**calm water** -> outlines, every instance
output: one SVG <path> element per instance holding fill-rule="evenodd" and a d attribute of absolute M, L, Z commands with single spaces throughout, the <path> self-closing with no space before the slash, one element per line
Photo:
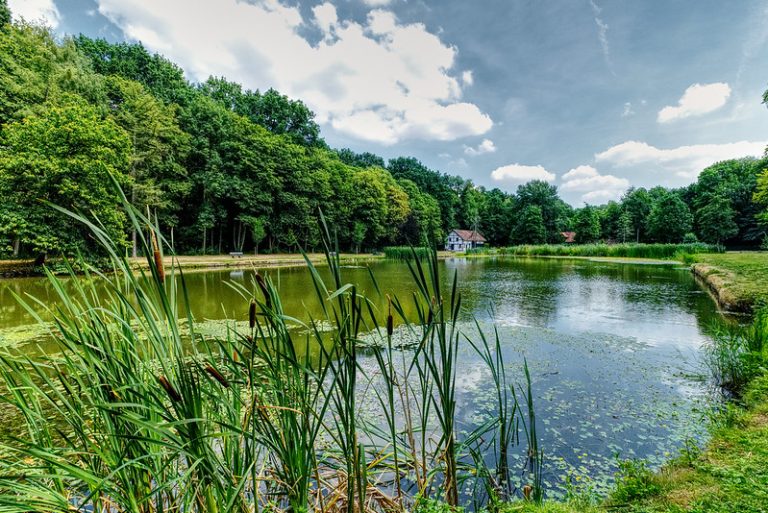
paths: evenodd
<path fill-rule="evenodd" d="M 499 327 L 511 380 L 522 382 L 522 362 L 525 357 L 531 369 L 539 428 L 546 457 L 546 477 L 552 497 L 563 493 L 567 475 L 578 488 L 604 491 L 612 479 L 618 458 L 645 458 L 656 466 L 676 453 L 687 440 L 700 440 L 710 401 L 699 349 L 707 342 L 709 326 L 722 321 L 713 302 L 684 267 L 618 264 L 558 259 L 476 259 L 452 258 L 442 263 L 446 285 L 454 272 L 458 273 L 466 321 L 475 316 L 486 330 L 494 323 Z M 239 281 L 250 287 L 251 271 L 218 271 L 186 274 L 195 316 L 213 327 L 225 319 L 245 320 L 248 305 L 226 282 Z M 43 279 L 10 279 L 0 281 L 0 344 L 16 343 L 34 336 L 33 319 L 13 298 L 11 293 L 32 295 L 50 304 L 54 295 Z M 460 426 L 471 427 L 492 411 L 485 370 L 468 346 L 461 352 L 457 392 Z M 381 296 L 377 292 L 367 267 L 345 268 L 345 280 L 357 283 L 384 310 L 384 294 L 395 294 L 405 301 L 412 293 L 410 275 L 405 263 L 380 262 L 371 265 Z M 320 318 L 320 307 L 306 269 L 271 270 L 268 275 L 278 284 L 287 313 L 306 318 L 307 311 Z M 375 406 L 365 413 L 375 418 Z M 374 364 L 364 357 L 363 366 Z"/>

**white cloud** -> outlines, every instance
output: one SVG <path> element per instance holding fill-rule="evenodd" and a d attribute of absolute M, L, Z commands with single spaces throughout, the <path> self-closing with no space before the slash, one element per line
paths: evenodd
<path fill-rule="evenodd" d="M 653 166 L 685 178 L 694 178 L 706 167 L 716 162 L 728 159 L 762 155 L 766 146 L 766 141 L 756 142 L 743 141 L 731 143 L 691 145 L 668 149 L 660 149 L 644 142 L 634 141 L 627 141 L 595 155 L 595 160 L 619 167 L 626 167 L 642 165 Z"/>
<path fill-rule="evenodd" d="M 561 177 L 562 183 L 560 189 L 564 192 L 568 192 L 581 193 L 581 199 L 585 202 L 602 202 L 613 199 L 618 199 L 630 184 L 629 180 L 608 174 L 604 175 L 600 174 L 594 167 L 586 165 L 581 165 L 569 171 Z"/>
<path fill-rule="evenodd" d="M 474 104 L 462 101 L 462 90 L 466 85 L 460 72 L 453 72 L 457 50 L 419 23 L 402 23 L 389 11 L 377 9 L 370 12 L 364 23 L 339 18 L 333 4 L 324 3 L 313 8 L 312 19 L 305 19 L 297 6 L 287 5 L 280 0 L 263 0 L 255 4 L 238 0 L 198 0 L 192 10 L 186 0 L 97 0 L 99 12 L 122 29 L 129 39 L 140 40 L 151 49 L 162 53 L 182 66 L 192 79 L 203 80 L 211 75 L 224 76 L 254 89 L 273 87 L 292 97 L 301 99 L 316 112 L 318 121 L 351 136 L 384 144 L 394 144 L 405 139 L 448 140 L 485 134 L 492 126 L 492 119 Z M 304 28 L 313 24 L 323 31 L 324 38 L 315 45 L 303 37 Z"/>
<path fill-rule="evenodd" d="M 604 22 L 600 15 L 602 8 L 598 6 L 594 0 L 589 0 L 594 16 L 594 20 L 598 30 L 598 37 L 606 64 L 610 67 L 611 66 L 609 42 L 608 41 L 607 32 L 609 28 L 608 24 Z"/>
<path fill-rule="evenodd" d="M 22 18 L 31 22 L 42 22 L 54 29 L 58 27 L 61 18 L 58 10 L 53 0 L 8 0 L 8 5 L 15 19 Z"/>
<path fill-rule="evenodd" d="M 392 0 L 362 0 L 364 4 L 365 4 L 371 7 L 377 7 L 386 6 L 390 4 Z"/>
<path fill-rule="evenodd" d="M 518 164 L 505 165 L 494 170 L 491 174 L 492 179 L 498 182 L 502 182 L 522 184 L 534 180 L 542 180 L 550 183 L 556 179 L 556 175 L 548 171 L 543 167 L 539 165 L 535 166 L 531 166 Z"/>
<path fill-rule="evenodd" d="M 465 146 L 464 153 L 470 156 L 475 156 L 490 153 L 496 152 L 497 149 L 493 141 L 489 139 L 485 139 L 475 148 L 469 146 Z"/>
<path fill-rule="evenodd" d="M 320 29 L 326 34 L 329 34 L 338 22 L 338 19 L 336 9 L 331 3 L 326 2 L 312 8 L 312 11 L 315 17 L 315 22 Z"/>
<path fill-rule="evenodd" d="M 462 82 L 465 86 L 469 86 L 473 85 L 474 81 L 474 79 L 472 71 L 467 70 L 469 71 L 464 71 L 462 74 Z"/>
<path fill-rule="evenodd" d="M 665 123 L 694 116 L 701 115 L 712 112 L 724 106 L 731 94 L 731 87 L 726 83 L 699 84 L 697 83 L 688 87 L 678 102 L 678 106 L 667 106 L 659 111 L 657 119 L 658 123 Z"/>
<path fill-rule="evenodd" d="M 632 107 L 632 103 L 631 102 L 627 102 L 624 104 L 624 108 L 621 117 L 627 117 L 631 116 L 635 114 L 635 112 Z"/>

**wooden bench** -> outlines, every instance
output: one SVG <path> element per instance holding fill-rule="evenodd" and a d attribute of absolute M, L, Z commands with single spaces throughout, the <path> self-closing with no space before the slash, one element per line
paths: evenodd
<path fill-rule="evenodd" d="M 237 258 L 241 258 L 243 256 L 243 252 L 231 252 L 228 254 L 234 258 L 237 257 Z"/>

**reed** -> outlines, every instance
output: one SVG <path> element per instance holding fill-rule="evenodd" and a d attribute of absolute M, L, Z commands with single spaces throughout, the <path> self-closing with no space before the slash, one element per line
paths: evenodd
<path fill-rule="evenodd" d="M 351 284 L 344 281 L 341 266 L 324 221 L 321 227 L 331 279 L 326 281 L 307 258 L 313 288 L 323 304 L 323 318 L 300 322 L 298 314 L 286 311 L 277 286 L 266 276 L 256 273 L 250 285 L 230 284 L 242 294 L 246 331 L 232 324 L 223 338 L 206 338 L 197 333 L 183 274 L 174 262 L 172 249 L 156 226 L 123 202 L 138 238 L 148 269 L 137 274 L 98 224 L 74 214 L 69 214 L 88 226 L 109 256 L 112 272 L 102 272 L 81 262 L 87 279 L 77 280 L 74 268 L 69 268 L 74 291 L 51 273 L 46 274 L 57 294 L 57 309 L 35 298 L 17 298 L 42 324 L 41 309 L 54 319 L 49 331 L 56 350 L 35 359 L 7 350 L 0 351 L 0 388 L 3 400 L 23 422 L 24 435 L 1 438 L 0 510 L 10 512 L 83 510 L 146 513 L 161 511 L 249 512 L 262 510 L 302 512 L 376 512 L 410 510 L 418 498 L 443 500 L 453 507 L 461 504 L 460 482 L 481 479 L 481 490 L 501 489 L 505 500 L 525 493 L 511 488 L 511 448 L 526 440 L 535 464 L 528 463 L 519 471 L 532 474 L 533 498 L 539 497 L 541 454 L 536 437 L 530 378 L 527 368 L 524 408 L 506 372 L 498 334 L 490 344 L 478 327 L 481 342 L 474 344 L 460 324 L 461 297 L 455 275 L 448 290 L 443 290 L 436 252 L 410 260 L 416 318 L 408 318 L 400 299 L 393 296 L 382 313 Z M 459 343 L 465 339 L 476 349 L 494 377 L 499 408 L 494 421 L 459 434 L 456 423 L 456 373 Z M 502 460 L 493 473 L 470 472 L 473 447 L 489 437 L 497 441 Z M 362 334 L 375 334 L 381 343 L 373 351 L 378 371 L 375 376 L 360 368 L 359 349 Z M 365 422 L 359 408 L 371 386 L 384 414 L 383 424 Z M 413 351 L 393 349 L 394 331 L 403 330 L 417 343 Z"/>
<path fill-rule="evenodd" d="M 395 260 L 399 260 L 428 259 L 433 252 L 431 249 L 422 247 L 398 246 L 392 247 L 385 247 L 383 251 L 386 259 Z"/>
<path fill-rule="evenodd" d="M 498 254 L 526 256 L 579 256 L 594 257 L 643 258 L 666 259 L 681 257 L 681 255 L 693 255 L 705 253 L 721 253 L 726 250 L 721 246 L 702 243 L 678 244 L 663 244 L 659 243 L 645 244 L 624 243 L 620 244 L 571 244 L 523 245 L 497 249 Z"/>

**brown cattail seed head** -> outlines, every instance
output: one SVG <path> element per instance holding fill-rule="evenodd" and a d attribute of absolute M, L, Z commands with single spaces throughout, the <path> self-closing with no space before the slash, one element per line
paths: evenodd
<path fill-rule="evenodd" d="M 524 498 L 529 501 L 531 500 L 531 496 L 532 488 L 531 486 L 526 484 L 523 488 L 522 490 Z"/>
<path fill-rule="evenodd" d="M 217 370 L 209 364 L 205 367 L 206 372 L 210 375 L 217 381 L 225 388 L 229 388 L 229 384 L 225 377 Z"/>
<path fill-rule="evenodd" d="M 154 261 L 158 274 L 158 278 L 161 283 L 164 283 L 165 274 L 164 269 L 163 259 L 159 247 L 156 234 L 153 230 L 151 233 L 151 240 L 152 244 Z"/>
<path fill-rule="evenodd" d="M 180 402 L 181 400 L 181 396 L 171 384 L 166 377 L 161 375 L 157 379 L 168 395 L 173 401 Z"/>
<path fill-rule="evenodd" d="M 389 295 L 387 295 L 388 305 L 388 310 L 387 323 L 386 328 L 388 337 L 391 337 L 393 333 L 393 324 L 392 307 L 392 303 L 391 299 Z"/>
<path fill-rule="evenodd" d="M 256 276 L 256 280 L 264 296 L 267 307 L 271 308 L 271 298 L 265 281 L 263 277 L 257 271 Z"/>
<path fill-rule="evenodd" d="M 252 331 L 255 327 L 256 323 L 256 309 L 257 305 L 255 300 L 251 300 L 249 307 L 249 326 Z"/>

